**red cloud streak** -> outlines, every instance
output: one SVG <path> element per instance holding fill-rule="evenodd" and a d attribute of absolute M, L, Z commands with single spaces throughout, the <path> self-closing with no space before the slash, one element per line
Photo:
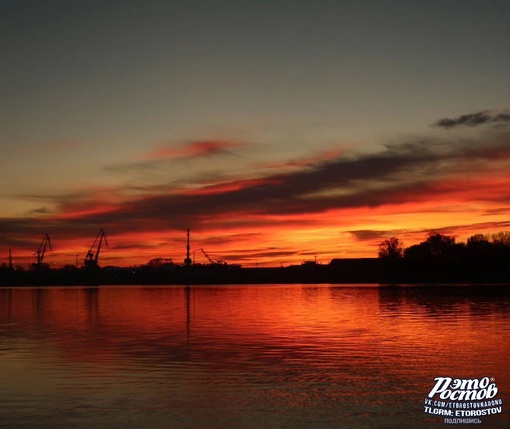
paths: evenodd
<path fill-rule="evenodd" d="M 243 144 L 233 142 L 218 140 L 207 140 L 205 141 L 196 141 L 183 145 L 177 146 L 170 144 L 165 145 L 156 150 L 150 152 L 143 157 L 143 159 L 148 160 L 176 158 L 191 158 L 215 155 L 221 153 L 225 153 L 227 149 L 241 146 Z"/>
<path fill-rule="evenodd" d="M 275 265 L 297 263 L 315 256 L 324 263 L 335 257 L 372 257 L 377 255 L 377 244 L 385 238 L 396 235 L 403 239 L 407 246 L 423 240 L 428 231 L 437 230 L 453 234 L 460 242 L 472 234 L 496 232 L 508 228 L 510 209 L 510 180 L 508 173 L 510 138 L 504 134 L 482 146 L 455 142 L 449 145 L 432 145 L 428 142 L 391 146 L 379 153 L 331 159 L 282 173 L 256 178 L 240 177 L 236 180 L 206 185 L 198 189 L 177 191 L 172 186 L 158 188 L 158 192 L 130 194 L 129 189 L 89 192 L 61 201 L 56 215 L 36 218 L 0 220 L 0 232 L 4 238 L 3 248 L 11 247 L 23 263 L 30 262 L 44 232 L 50 234 L 54 247 L 53 256 L 56 264 L 74 263 L 78 252 L 80 262 L 100 227 L 107 231 L 110 247 L 104 255 L 114 266 L 144 263 L 153 258 L 165 257 L 181 263 L 185 257 L 186 229 L 192 229 L 192 250 L 204 248 L 216 259 L 248 265 Z M 236 145 L 228 142 L 204 141 L 191 144 L 177 151 L 161 152 L 161 156 L 183 156 L 214 153 Z"/>

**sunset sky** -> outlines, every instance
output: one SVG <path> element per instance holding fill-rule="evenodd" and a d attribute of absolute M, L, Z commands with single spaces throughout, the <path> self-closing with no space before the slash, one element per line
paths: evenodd
<path fill-rule="evenodd" d="M 133 265 L 163 256 L 181 264 L 186 255 L 186 228 L 191 229 L 191 251 L 203 248 L 213 258 L 245 266 L 298 264 L 311 258 L 327 264 L 332 258 L 375 257 L 381 240 L 397 235 L 406 247 L 424 240 L 430 230 L 453 235 L 459 242 L 476 233 L 493 233 L 510 229 L 510 0 L 240 1 L 0 0 L 0 263 L 7 262 L 10 247 L 17 263 L 29 264 L 45 233 L 49 234 L 53 247 L 44 260 L 56 266 L 81 262 L 100 228 L 107 232 L 109 246 L 101 256 L 100 265 Z M 207 262 L 201 252 L 196 252 L 195 262 Z"/>

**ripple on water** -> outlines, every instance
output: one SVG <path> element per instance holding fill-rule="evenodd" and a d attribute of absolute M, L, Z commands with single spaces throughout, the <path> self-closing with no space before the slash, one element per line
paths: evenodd
<path fill-rule="evenodd" d="M 429 291 L 425 288 L 314 287 L 296 286 L 205 288 L 116 288 L 95 290 L 92 302 L 86 288 L 70 292 L 48 289 L 36 295 L 40 306 L 33 306 L 30 293 L 11 294 L 10 315 L 0 314 L 0 428 L 149 428 L 172 427 L 180 429 L 245 428 L 429 428 L 442 422 L 423 413 L 422 402 L 435 376 L 446 374 L 470 376 L 494 375 L 501 385 L 510 385 L 508 343 L 510 331 L 507 296 L 491 298 L 462 290 Z M 495 429 L 510 426 L 508 414 L 491 421 Z M 510 400 L 504 388 L 504 401 Z"/>

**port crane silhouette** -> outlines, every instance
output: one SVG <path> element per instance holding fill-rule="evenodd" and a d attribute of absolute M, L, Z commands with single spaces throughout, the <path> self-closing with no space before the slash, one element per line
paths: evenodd
<path fill-rule="evenodd" d="M 106 235 L 102 228 L 100 229 L 91 247 L 87 253 L 84 262 L 85 267 L 92 268 L 99 268 L 98 261 L 103 241 L 104 240 L 105 245 L 108 246 L 108 243 Z M 97 250 L 94 252 L 93 250 L 96 245 L 97 242 Z"/>
<path fill-rule="evenodd" d="M 220 260 L 216 261 L 211 258 L 205 251 L 202 247 L 201 249 L 201 251 L 207 259 L 212 265 L 222 265 L 226 264 L 225 262 Z"/>
<path fill-rule="evenodd" d="M 32 264 L 33 268 L 39 269 L 42 268 L 48 267 L 48 264 L 44 264 L 43 262 L 45 254 L 45 253 L 48 246 L 50 250 L 53 250 L 52 247 L 49 235 L 45 234 L 41 243 L 38 249 L 34 254 L 34 256 L 37 256 L 37 262 Z"/>

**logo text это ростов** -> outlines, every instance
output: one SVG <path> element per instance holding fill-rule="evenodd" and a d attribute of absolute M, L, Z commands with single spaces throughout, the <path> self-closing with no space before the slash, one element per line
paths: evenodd
<path fill-rule="evenodd" d="M 491 383 L 489 377 L 485 377 L 481 379 L 453 379 L 450 377 L 438 377 L 434 379 L 436 383 L 427 396 L 432 399 L 437 393 L 441 399 L 448 399 L 453 401 L 472 400 L 490 399 L 496 396 L 498 389 L 495 383 Z"/>

